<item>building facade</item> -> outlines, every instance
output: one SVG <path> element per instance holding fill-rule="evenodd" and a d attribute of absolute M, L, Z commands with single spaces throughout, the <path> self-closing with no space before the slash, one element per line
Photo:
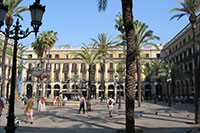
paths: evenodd
<path fill-rule="evenodd" d="M 42 90 L 46 96 L 51 98 L 60 94 L 67 94 L 73 92 L 81 91 L 84 96 L 87 92 L 88 70 L 88 65 L 83 61 L 74 57 L 72 53 L 81 51 L 81 47 L 54 47 L 45 55 L 43 60 L 44 64 L 43 77 L 45 77 L 43 81 L 44 81 L 44 85 L 42 88 L 40 82 L 38 79 L 39 76 L 41 79 L 41 73 L 39 69 L 40 60 L 34 52 L 32 48 L 29 47 L 24 54 L 23 60 L 25 65 L 27 69 L 23 69 L 23 78 L 21 94 L 35 96 L 40 95 Z M 98 63 L 93 66 L 94 70 L 92 76 L 92 88 L 91 92 L 93 97 L 98 98 L 102 95 L 100 94 L 103 93 L 106 97 L 111 95 L 116 98 L 119 93 L 120 89 L 123 97 L 125 93 L 125 82 L 117 83 L 115 79 L 116 75 L 120 71 L 118 67 L 123 65 L 122 64 L 123 48 L 119 48 L 110 50 L 109 51 L 110 57 L 114 60 L 106 60 L 104 77 L 105 81 L 105 85 L 102 93 L 101 89 L 101 75 L 100 64 Z M 141 56 L 148 62 L 155 58 L 159 57 L 160 51 L 152 47 L 145 47 L 147 48 L 141 47 L 142 52 Z M 79 79 L 77 83 L 73 83 L 71 79 L 75 73 L 79 75 Z M 45 76 L 47 72 L 49 76 Z M 142 77 L 144 78 L 144 74 Z"/>
<path fill-rule="evenodd" d="M 11 83 L 11 74 L 12 62 L 12 58 L 13 58 L 11 54 L 7 54 L 9 53 L 7 52 L 5 60 L 5 72 L 6 76 L 5 83 L 5 94 L 2 94 L 6 97 L 4 98 L 9 98 Z M 2 80 L 1 82 L 2 78 L 2 56 L 4 43 L 5 37 L 1 32 L 0 34 L 0 40 L 2 40 L 2 44 L 1 42 L 0 46 L 1 44 L 0 49 L 0 89 L 2 93 L 2 86 L 1 88 Z M 8 39 L 10 40 L 8 40 L 7 51 L 10 50 L 11 53 L 13 45 L 14 44 L 12 40 Z"/>
<path fill-rule="evenodd" d="M 164 56 L 164 60 L 165 60 L 170 63 L 173 63 L 178 64 L 183 71 L 186 75 L 180 78 L 176 78 L 175 83 L 174 85 L 169 87 L 169 91 L 170 95 L 174 96 L 185 97 L 194 97 L 195 90 L 194 87 L 194 72 L 195 74 L 194 67 L 194 58 L 193 39 L 192 29 L 191 24 L 189 24 L 186 26 L 176 35 L 165 45 L 162 52 L 161 52 Z M 196 37 L 198 45 L 199 46 L 200 42 L 200 31 L 199 18 L 198 16 L 198 21 L 196 33 Z M 199 47 L 198 47 L 197 51 L 199 51 Z"/>

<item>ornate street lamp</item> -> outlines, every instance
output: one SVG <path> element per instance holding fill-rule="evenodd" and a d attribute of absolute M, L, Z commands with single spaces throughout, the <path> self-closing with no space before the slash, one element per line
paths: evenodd
<path fill-rule="evenodd" d="M 45 6 L 40 5 L 40 0 L 36 0 L 33 5 L 31 5 L 29 9 L 31 13 L 31 17 L 32 21 L 31 20 L 31 25 L 33 28 L 32 32 L 31 30 L 30 32 L 29 29 L 25 30 L 26 31 L 21 30 L 21 26 L 22 27 L 19 23 L 19 19 L 17 19 L 16 23 L 17 24 L 13 26 L 14 28 L 15 29 L 8 31 L 6 28 L 5 32 L 1 31 L 0 32 L 4 34 L 7 38 L 14 39 L 14 43 L 13 58 L 12 70 L 11 85 L 11 90 L 9 102 L 9 110 L 7 120 L 8 118 L 7 124 L 6 128 L 5 126 L 6 133 L 15 133 L 16 128 L 15 125 L 14 105 L 15 99 L 15 89 L 16 71 L 17 54 L 17 50 L 18 40 L 26 38 L 29 35 L 33 32 L 35 32 L 36 35 L 42 23 L 41 21 L 45 10 Z M 3 0 L 0 0 L 0 29 L 2 25 L 3 27 L 5 16 L 8 10 L 8 7 L 3 5 Z"/>
<path fill-rule="evenodd" d="M 155 94 L 154 98 L 154 102 L 156 105 L 157 101 L 157 94 Z M 155 87 L 156 90 L 156 87 L 158 84 L 159 83 L 155 81 L 154 83 Z"/>

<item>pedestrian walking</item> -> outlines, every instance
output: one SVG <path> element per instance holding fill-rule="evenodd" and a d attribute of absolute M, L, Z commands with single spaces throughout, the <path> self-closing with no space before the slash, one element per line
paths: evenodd
<path fill-rule="evenodd" d="M 26 123 L 28 123 L 28 120 L 30 116 L 30 124 L 33 124 L 33 108 L 32 110 L 34 102 L 33 101 L 30 96 L 27 96 L 28 100 L 26 101 L 26 105 L 24 107 L 24 111 L 26 114 Z"/>
<path fill-rule="evenodd" d="M 57 98 L 58 102 L 58 106 L 61 106 L 62 105 L 62 101 L 61 96 L 58 96 Z"/>
<path fill-rule="evenodd" d="M 84 96 L 81 96 L 80 99 L 80 104 L 79 113 L 80 113 L 82 108 L 83 108 L 83 112 L 85 115 L 85 100 Z"/>
<path fill-rule="evenodd" d="M 157 102 L 157 96 L 155 94 L 153 98 L 154 100 L 155 105 Z"/>
<path fill-rule="evenodd" d="M 0 102 L 0 119 L 4 111 L 5 105 L 4 99 L 5 98 L 1 97 Z"/>
<path fill-rule="evenodd" d="M 66 97 L 68 96 L 64 96 L 63 102 L 63 106 L 66 106 L 68 98 Z"/>
<path fill-rule="evenodd" d="M 113 98 L 111 98 L 111 95 L 107 100 L 107 105 L 109 112 L 109 116 L 112 117 L 113 106 L 115 102 Z"/>

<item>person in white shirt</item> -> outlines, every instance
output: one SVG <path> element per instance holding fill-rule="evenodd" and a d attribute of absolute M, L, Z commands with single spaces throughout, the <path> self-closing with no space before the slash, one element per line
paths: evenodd
<path fill-rule="evenodd" d="M 109 98 L 107 100 L 107 105 L 109 112 L 109 116 L 112 117 L 113 106 L 115 102 L 114 99 L 110 98 L 112 97 L 110 95 Z"/>
<path fill-rule="evenodd" d="M 83 108 L 83 112 L 85 115 L 85 99 L 83 95 L 80 97 L 80 104 L 79 113 L 80 113 L 82 108 Z"/>
<path fill-rule="evenodd" d="M 68 98 L 65 96 L 64 97 L 63 102 L 63 106 L 66 106 Z"/>

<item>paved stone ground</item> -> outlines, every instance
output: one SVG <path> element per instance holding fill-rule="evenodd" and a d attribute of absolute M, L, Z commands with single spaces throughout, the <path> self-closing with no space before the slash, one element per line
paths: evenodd
<path fill-rule="evenodd" d="M 47 106 L 47 112 L 40 112 L 36 111 L 36 105 L 34 105 L 34 122 L 32 125 L 29 123 L 25 123 L 25 115 L 23 111 L 23 104 L 17 103 L 15 111 L 16 118 L 21 121 L 19 126 L 16 131 L 18 133 L 71 133 L 107 133 L 114 133 L 118 130 L 122 130 L 125 129 L 125 105 L 126 104 L 122 103 L 122 109 L 118 110 L 117 107 L 119 106 L 115 104 L 113 117 L 108 117 L 108 112 L 105 101 L 101 104 L 99 100 L 93 100 L 92 111 L 85 114 L 78 114 L 79 105 L 73 105 L 66 107 L 51 106 Z M 145 101 L 140 109 L 136 107 L 135 111 L 135 115 L 136 129 L 140 129 L 144 131 L 144 133 L 186 133 L 191 131 L 191 133 L 200 133 L 200 125 L 188 124 L 187 123 L 194 123 L 194 108 L 192 104 L 174 104 L 170 107 L 167 106 L 167 103 L 162 102 L 158 102 L 158 104 L 155 104 L 151 101 Z M 4 128 L 7 122 L 6 118 L 6 113 L 5 113 L 0 122 L 0 133 L 5 133 Z M 154 115 L 156 111 L 158 115 Z"/>

